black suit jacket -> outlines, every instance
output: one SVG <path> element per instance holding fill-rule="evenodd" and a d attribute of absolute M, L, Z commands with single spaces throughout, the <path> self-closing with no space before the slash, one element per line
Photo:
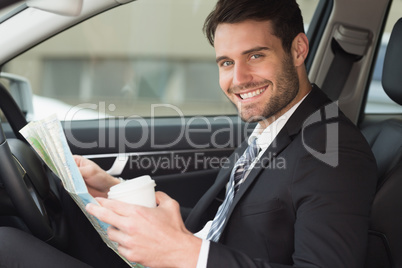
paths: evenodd
<path fill-rule="evenodd" d="M 315 85 L 310 93 L 293 114 L 242 185 L 233 202 L 221 237 L 218 243 L 211 242 L 208 260 L 208 267 L 284 267 L 288 266 L 305 267 L 362 267 L 365 258 L 370 207 L 374 196 L 376 183 L 376 164 L 369 147 L 360 132 Z M 186 221 L 187 228 L 194 232 L 200 230 L 208 220 L 213 219 L 235 162 L 248 145 L 245 141 L 229 159 L 228 165 L 222 168 L 214 184 L 199 201 Z"/>

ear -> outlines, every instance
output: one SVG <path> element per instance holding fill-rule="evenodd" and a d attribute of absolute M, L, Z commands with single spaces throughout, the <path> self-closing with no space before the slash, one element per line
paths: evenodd
<path fill-rule="evenodd" d="M 295 66 L 299 66 L 303 64 L 308 54 L 309 50 L 309 42 L 306 35 L 303 33 L 299 33 L 294 39 L 292 43 L 292 50 L 291 50 L 293 58 L 294 64 Z"/>

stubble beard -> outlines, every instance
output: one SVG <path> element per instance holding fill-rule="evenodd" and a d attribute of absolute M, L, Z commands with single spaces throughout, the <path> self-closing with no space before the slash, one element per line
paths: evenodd
<path fill-rule="evenodd" d="M 272 95 L 269 101 L 268 101 L 261 114 L 250 117 L 247 114 L 249 110 L 253 109 L 252 105 L 249 105 L 241 107 L 236 107 L 242 120 L 249 123 L 262 121 L 263 120 L 272 119 L 276 120 L 275 116 L 288 106 L 295 98 L 299 91 L 299 81 L 296 69 L 293 64 L 291 56 L 287 55 L 284 59 L 282 63 L 282 70 L 279 74 L 277 78 L 276 89 L 276 93 Z M 268 80 L 264 80 L 263 82 L 257 83 L 263 85 L 269 85 L 268 89 L 273 91 L 273 85 L 272 81 Z M 251 84 L 242 86 L 245 88 L 251 88 L 256 86 L 256 82 Z"/>

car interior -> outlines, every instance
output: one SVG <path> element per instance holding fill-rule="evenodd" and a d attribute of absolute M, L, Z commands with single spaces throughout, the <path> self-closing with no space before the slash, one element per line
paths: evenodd
<path fill-rule="evenodd" d="M 184 1 L 138 0 L 90 0 L 60 1 L 60 5 L 53 5 L 46 1 L 6 1 L 0 5 L 0 105 L 3 114 L 1 118 L 0 155 L 4 160 L 0 162 L 0 226 L 12 226 L 26 231 L 59 248 L 64 248 L 66 241 L 65 222 L 53 180 L 54 175 L 34 153 L 18 131 L 27 123 L 59 109 L 64 113 L 60 118 L 72 153 L 84 156 L 94 161 L 112 175 L 128 179 L 148 174 L 156 181 L 157 189 L 166 192 L 181 204 L 184 219 L 214 181 L 222 160 L 228 157 L 252 130 L 255 125 L 242 122 L 226 99 L 220 95 L 213 49 L 209 47 L 201 29 L 205 14 L 214 6 L 215 0 Z M 357 0 L 297 0 L 306 16 L 306 33 L 310 42 L 310 52 L 306 62 L 310 81 L 323 89 L 349 118 L 360 128 L 372 149 L 378 165 L 378 185 L 371 213 L 368 252 L 365 267 L 402 267 L 402 142 L 402 0 L 361 1 Z M 380 81 L 375 80 L 377 67 L 380 71 Z M 121 23 L 119 27 L 113 26 L 113 22 Z M 149 11 L 157 14 L 150 18 Z"/>

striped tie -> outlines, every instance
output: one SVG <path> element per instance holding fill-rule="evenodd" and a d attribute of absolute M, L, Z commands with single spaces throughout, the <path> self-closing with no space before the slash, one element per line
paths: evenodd
<path fill-rule="evenodd" d="M 229 183 L 229 187 L 226 194 L 225 200 L 219 208 L 217 213 L 212 223 L 211 228 L 206 239 L 216 242 L 219 240 L 226 217 L 230 207 L 233 201 L 234 196 L 238 191 L 240 186 L 244 181 L 247 178 L 244 176 L 248 169 L 251 164 L 254 160 L 258 154 L 259 149 L 256 143 L 256 138 L 248 147 L 244 153 L 239 159 L 236 163 L 231 173 Z"/>

